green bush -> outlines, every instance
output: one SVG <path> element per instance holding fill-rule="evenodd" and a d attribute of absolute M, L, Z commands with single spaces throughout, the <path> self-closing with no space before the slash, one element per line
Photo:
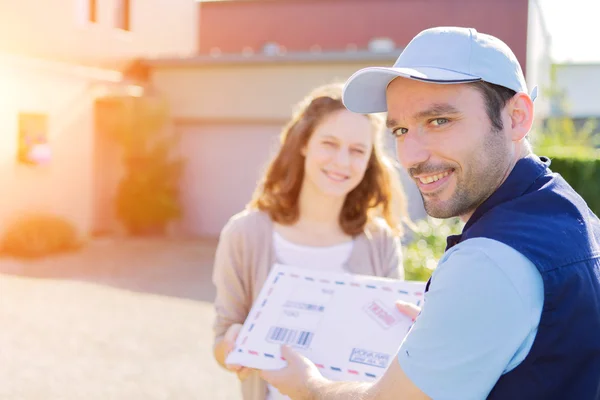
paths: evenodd
<path fill-rule="evenodd" d="M 567 149 L 567 151 L 585 152 L 600 146 L 600 135 L 595 133 L 597 125 L 596 120 L 592 119 L 586 120 L 579 128 L 573 119 L 567 116 L 550 117 L 545 121 L 545 125 L 538 131 L 531 135 L 531 140 L 536 153 L 549 149 Z"/>
<path fill-rule="evenodd" d="M 600 134 L 596 133 L 597 121 L 593 119 L 589 119 L 580 126 L 568 115 L 568 107 L 566 94 L 552 86 L 548 91 L 548 95 L 556 104 L 558 110 L 555 115 L 547 118 L 541 129 L 531 135 L 532 144 L 534 151 L 537 155 L 550 157 L 551 161 L 551 170 L 558 173 L 582 196 L 594 213 L 600 215 L 600 148 Z"/>
<path fill-rule="evenodd" d="M 561 147 L 554 148 L 547 148 L 541 155 L 548 156 L 551 160 L 551 170 L 560 174 L 586 202 L 590 208 L 596 215 L 600 215 L 600 151 L 585 150 Z"/>
<path fill-rule="evenodd" d="M 98 130 L 119 144 L 123 151 L 124 175 L 118 186 L 115 201 L 116 215 L 130 235 L 147 235 L 164 234 L 169 222 L 180 218 L 182 211 L 179 194 L 180 179 L 183 172 L 183 161 L 176 153 L 179 138 L 168 128 L 169 108 L 165 98 L 150 90 L 148 94 L 140 97 L 124 96 L 106 97 L 96 101 L 96 115 Z"/>
<path fill-rule="evenodd" d="M 76 229 L 69 221 L 60 217 L 50 215 L 38 214 L 22 217 L 8 226 L 0 243 L 0 251 L 5 255 L 23 258 L 36 258 L 59 253 L 71 251 L 79 248 L 81 245 Z"/>
<path fill-rule="evenodd" d="M 131 235 L 164 234 L 168 222 L 181 217 L 181 207 L 179 199 L 179 181 L 183 168 L 183 162 L 177 159 L 173 160 L 170 153 L 173 146 L 174 138 L 162 138 L 146 145 L 147 150 L 145 154 L 129 157 L 125 162 L 127 172 L 119 184 L 116 199 L 116 207 L 117 215 Z"/>
<path fill-rule="evenodd" d="M 430 217 L 416 222 L 416 230 L 414 238 L 404 249 L 404 258 L 405 280 L 424 281 L 428 280 L 445 250 L 446 246 L 446 238 L 450 235 L 460 234 L 464 225 L 458 218 L 454 218 L 446 220 L 436 219 Z"/>

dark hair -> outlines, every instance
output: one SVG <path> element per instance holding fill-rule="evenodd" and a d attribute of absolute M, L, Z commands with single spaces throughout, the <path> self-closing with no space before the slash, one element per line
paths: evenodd
<path fill-rule="evenodd" d="M 501 117 L 501 111 L 507 103 L 516 93 L 514 90 L 498 85 L 493 84 L 483 81 L 479 81 L 470 83 L 475 89 L 479 90 L 483 97 L 486 104 L 486 110 L 494 131 L 500 131 L 503 129 L 503 125 Z"/>

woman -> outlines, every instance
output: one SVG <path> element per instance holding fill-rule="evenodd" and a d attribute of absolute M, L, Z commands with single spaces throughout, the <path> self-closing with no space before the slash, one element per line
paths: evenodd
<path fill-rule="evenodd" d="M 341 271 L 403 279 L 403 273 L 399 237 L 402 231 L 402 220 L 407 220 L 405 198 L 391 162 L 383 154 L 379 140 L 383 131 L 382 121 L 375 116 L 356 114 L 346 110 L 341 100 L 342 85 L 326 85 L 315 90 L 300 103 L 291 120 L 282 132 L 280 149 L 272 161 L 246 210 L 232 217 L 222 230 L 215 258 L 213 281 L 217 288 L 214 355 L 220 365 L 237 373 L 242 382 L 243 399 L 248 400 L 283 399 L 276 389 L 269 387 L 255 373 L 239 366 L 226 365 L 225 360 L 273 264 L 278 263 L 332 271 Z"/>

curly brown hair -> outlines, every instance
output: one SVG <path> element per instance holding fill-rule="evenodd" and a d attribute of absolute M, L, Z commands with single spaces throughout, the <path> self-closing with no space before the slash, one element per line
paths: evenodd
<path fill-rule="evenodd" d="M 327 116 L 337 111 L 346 109 L 342 101 L 342 84 L 330 84 L 316 88 L 297 105 L 291 119 L 282 130 L 279 150 L 268 165 L 267 169 L 247 208 L 258 209 L 268 213 L 273 221 L 286 225 L 294 224 L 299 218 L 298 200 L 304 177 L 304 157 L 301 152 L 309 140 L 316 126 Z M 347 235 L 359 235 L 375 216 L 382 217 L 390 228 L 400 236 L 403 232 L 402 222 L 410 222 L 407 216 L 406 199 L 393 162 L 383 153 L 381 141 L 384 126 L 382 118 L 377 115 L 369 114 L 364 116 L 371 121 L 376 139 L 363 179 L 346 197 L 339 218 L 340 226 Z"/>

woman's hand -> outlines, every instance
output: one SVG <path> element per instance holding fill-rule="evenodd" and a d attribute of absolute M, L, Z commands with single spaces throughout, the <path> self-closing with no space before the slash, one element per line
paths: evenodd
<path fill-rule="evenodd" d="M 237 338 L 242 328 L 242 324 L 232 324 L 229 328 L 225 334 L 222 343 L 224 356 L 223 361 L 224 366 L 229 370 L 236 373 L 239 379 L 243 380 L 247 378 L 251 371 L 251 369 L 235 364 L 226 364 L 225 361 L 230 353 L 234 349 Z"/>

